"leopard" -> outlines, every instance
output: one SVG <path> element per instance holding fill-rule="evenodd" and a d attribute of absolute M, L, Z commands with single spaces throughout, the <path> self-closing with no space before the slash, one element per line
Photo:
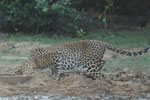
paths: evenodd
<path fill-rule="evenodd" d="M 76 72 L 80 72 L 87 76 L 91 77 L 93 79 L 98 80 L 101 74 L 101 70 L 104 66 L 105 65 L 105 61 L 103 58 L 106 51 L 106 50 L 110 50 L 119 54 L 125 55 L 128 56 L 137 56 L 142 55 L 146 53 L 150 50 L 150 47 L 146 47 L 146 48 L 140 51 L 134 52 L 127 51 L 116 47 L 112 45 L 102 41 L 96 40 L 81 40 L 73 42 L 60 44 L 48 47 L 39 47 L 33 50 L 28 58 L 29 59 L 26 59 L 23 65 L 18 67 L 15 72 L 17 74 L 23 75 L 23 74 L 27 75 L 31 75 L 37 70 L 42 70 L 46 68 L 50 68 L 51 69 L 53 74 L 56 76 L 56 80 L 60 80 L 60 76 L 63 72 L 72 70 Z"/>

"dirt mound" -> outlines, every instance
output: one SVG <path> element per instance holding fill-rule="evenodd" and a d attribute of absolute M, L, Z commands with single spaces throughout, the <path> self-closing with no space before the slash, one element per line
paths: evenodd
<path fill-rule="evenodd" d="M 122 97 L 131 98 L 142 98 L 140 97 L 146 98 L 150 98 L 150 74 L 142 72 L 142 70 L 139 74 L 139 72 L 131 73 L 135 71 L 131 70 L 122 70 L 124 71 L 120 71 L 112 73 L 104 72 L 104 78 L 100 80 L 93 80 L 83 77 L 85 76 L 74 74 L 72 74 L 63 78 L 62 77 L 60 81 L 56 81 L 52 79 L 46 74 L 42 72 L 39 72 L 33 75 L 33 78 L 29 81 L 23 84 L 11 85 L 4 83 L 0 83 L 1 86 L 0 91 L 0 95 L 3 96 L 8 96 L 23 95 L 27 96 L 32 95 L 43 95 L 48 93 L 59 94 L 66 96 L 75 96 L 83 98 L 91 98 L 92 100 L 97 99 L 114 96 L 114 98 L 118 96 Z"/>

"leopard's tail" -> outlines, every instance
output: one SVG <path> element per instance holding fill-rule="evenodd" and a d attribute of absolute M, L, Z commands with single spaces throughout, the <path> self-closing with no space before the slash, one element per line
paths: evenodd
<path fill-rule="evenodd" d="M 150 52 L 150 47 L 148 47 L 140 51 L 134 52 L 126 51 L 119 48 L 113 46 L 109 44 L 107 44 L 107 49 L 115 52 L 123 55 L 130 56 L 137 56 L 142 55 L 148 52 L 149 50 Z"/>

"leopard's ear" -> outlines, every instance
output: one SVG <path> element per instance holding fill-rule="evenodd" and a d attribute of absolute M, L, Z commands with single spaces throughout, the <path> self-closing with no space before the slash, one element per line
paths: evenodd
<path fill-rule="evenodd" d="M 15 74 L 18 75 L 23 75 L 23 73 L 21 69 L 22 69 L 22 66 L 18 66 L 15 70 Z"/>

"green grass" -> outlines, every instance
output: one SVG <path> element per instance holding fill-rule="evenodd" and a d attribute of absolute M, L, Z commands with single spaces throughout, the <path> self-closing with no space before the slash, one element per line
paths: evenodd
<path fill-rule="evenodd" d="M 19 64 L 23 64 L 24 60 L 20 59 L 3 59 L 1 56 L 0 58 L 0 64 L 5 64 L 14 65 Z"/>
<path fill-rule="evenodd" d="M 110 71 L 114 71 L 118 68 L 121 69 L 128 68 L 126 67 L 131 68 L 136 68 L 134 67 L 139 68 L 144 68 L 145 69 L 150 68 L 150 56 L 140 56 L 136 57 L 129 57 L 125 59 L 119 58 L 107 59 L 106 62 L 105 67 L 102 69 Z"/>
<path fill-rule="evenodd" d="M 96 33 L 92 33 L 81 38 L 73 38 L 61 36 L 54 36 L 50 37 L 42 35 L 36 35 L 32 36 L 20 34 L 19 33 L 11 36 L 12 37 L 6 38 L 5 41 L 12 41 L 21 42 L 25 41 L 34 42 L 40 42 L 42 44 L 57 44 L 69 42 L 80 40 L 89 39 L 91 39 L 103 41 L 114 45 L 119 47 L 128 48 L 140 47 L 144 47 L 148 45 L 148 42 L 150 42 L 150 37 L 149 39 L 150 35 L 150 30 L 142 31 L 144 30 L 140 31 L 126 31 L 128 30 L 123 31 L 111 32 L 112 31 L 104 32 L 103 30 Z M 2 40 L 4 40 L 3 38 L 0 38 L 0 42 Z M 108 35 L 104 35 L 105 32 Z"/>
<path fill-rule="evenodd" d="M 117 47 L 122 48 L 130 48 L 147 47 L 150 42 L 150 30 L 132 31 L 128 31 L 126 30 L 114 32 L 113 31 L 109 31 L 105 32 L 104 30 L 101 30 L 95 33 L 92 33 L 81 38 L 73 38 L 61 36 L 54 36 L 50 37 L 42 35 L 36 35 L 32 36 L 20 34 L 19 33 L 11 36 L 12 37 L 6 38 L 1 38 L 0 36 L 0 42 L 5 41 L 25 42 L 32 42 L 30 43 L 38 42 L 42 44 L 47 44 L 52 45 L 69 42 L 80 40 L 89 39 L 98 40 L 106 42 L 111 44 Z M 116 67 L 116 66 L 121 68 L 128 67 L 137 67 L 150 68 L 150 57 L 148 56 L 140 56 L 138 57 L 133 57 L 126 59 L 118 58 L 108 59 L 105 68 L 106 68 L 110 70 L 114 70 Z M 2 54 L 0 54 L 0 56 L 27 56 L 25 55 L 18 54 L 14 52 L 11 49 L 10 50 L 6 50 L 6 53 Z M 10 64 L 21 63 L 24 61 L 8 60 L 10 61 L 6 60 L 0 58 L 0 64 Z M 107 35 L 103 34 L 106 33 Z"/>

